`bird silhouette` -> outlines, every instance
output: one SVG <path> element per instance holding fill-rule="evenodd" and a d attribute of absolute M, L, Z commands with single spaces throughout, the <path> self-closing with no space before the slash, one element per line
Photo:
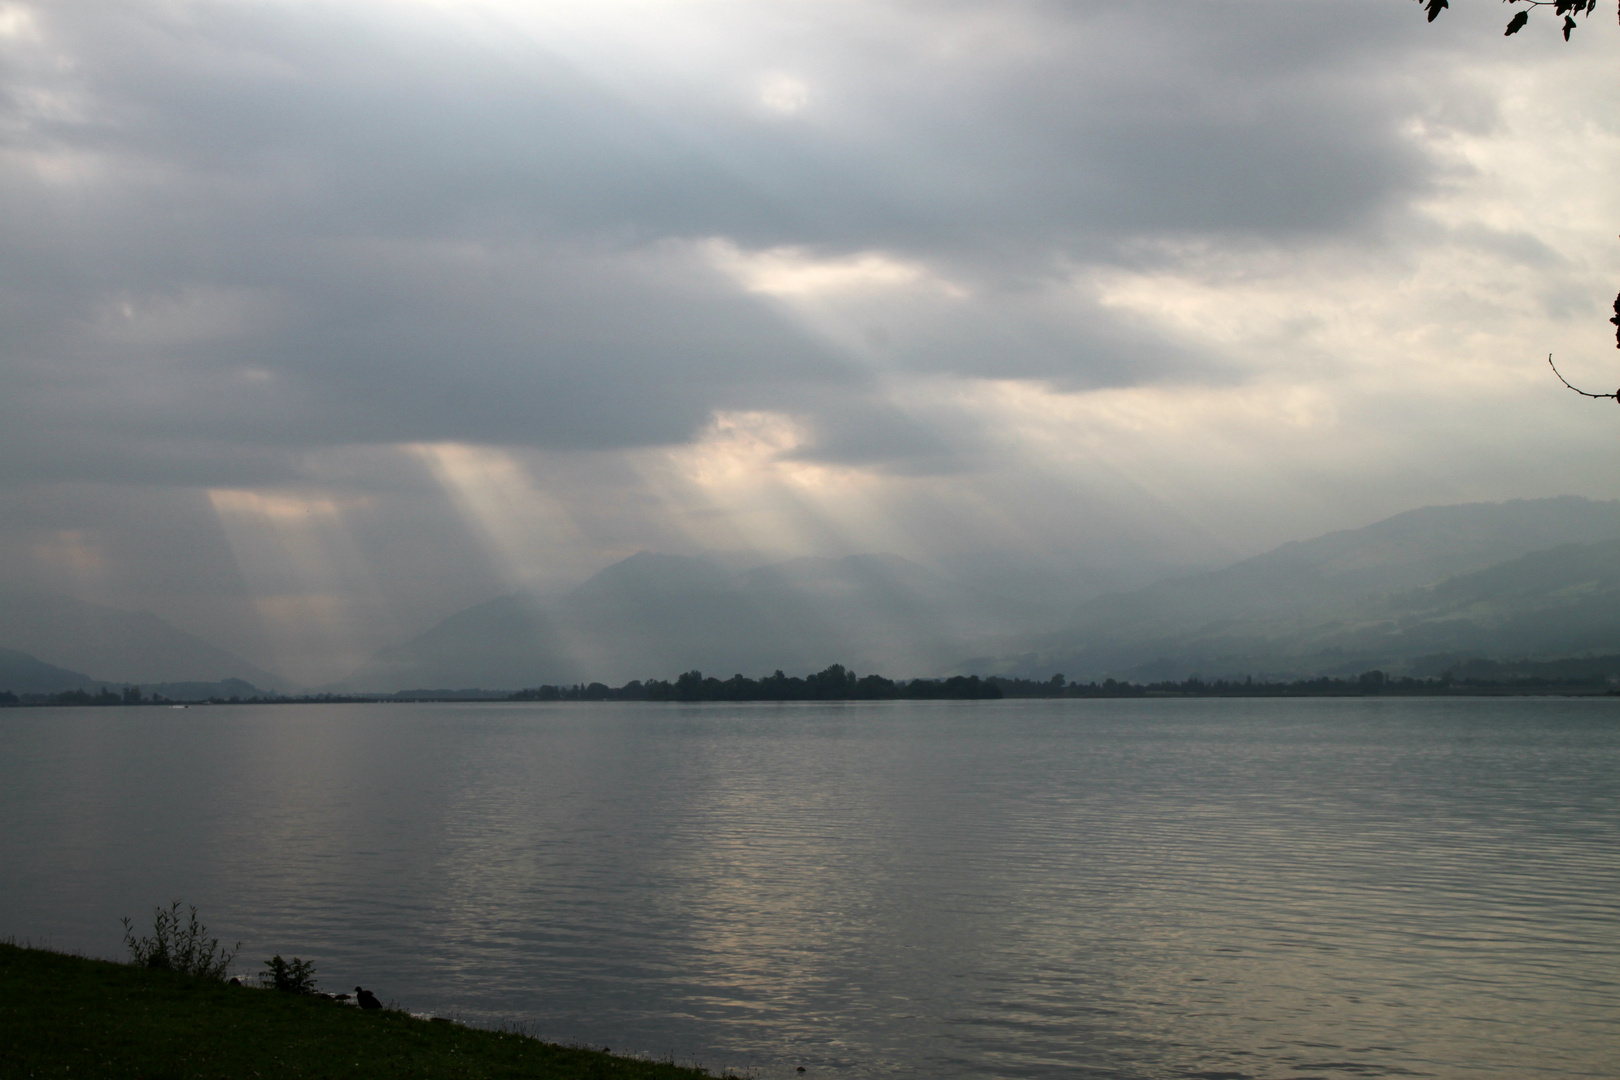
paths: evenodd
<path fill-rule="evenodd" d="M 371 991 L 365 990 L 361 986 L 356 986 L 355 990 L 357 1003 L 361 1009 L 380 1009 L 384 1007 Z"/>

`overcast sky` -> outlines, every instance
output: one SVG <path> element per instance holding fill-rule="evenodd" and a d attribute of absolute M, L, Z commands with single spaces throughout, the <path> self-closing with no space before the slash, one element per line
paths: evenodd
<path fill-rule="evenodd" d="M 892 551 L 944 566 L 995 552 L 1058 568 L 1215 562 L 1427 504 L 1565 494 L 1620 496 L 1620 409 L 1569 394 L 1546 369 L 1549 350 L 1574 382 L 1605 391 L 1620 381 L 1608 309 L 1620 281 L 1620 32 L 1602 10 L 1565 45 L 1552 15 L 1505 39 L 1501 4 L 1459 0 L 1433 25 L 1411 0 L 1167 0 L 1153 4 L 849 0 L 0 0 L 0 578 L 157 613 L 306 683 L 338 677 L 380 646 L 515 585 L 559 589 L 634 551 L 756 550 L 787 555 Z"/>

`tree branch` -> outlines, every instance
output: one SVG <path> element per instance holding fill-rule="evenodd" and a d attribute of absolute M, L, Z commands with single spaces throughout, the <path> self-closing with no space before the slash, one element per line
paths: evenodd
<path fill-rule="evenodd" d="M 1584 396 L 1596 399 L 1613 398 L 1620 403 L 1620 389 L 1613 393 L 1601 394 L 1587 392 L 1573 386 L 1561 375 L 1553 362 L 1552 355 L 1549 354 L 1549 364 L 1560 381 L 1568 388 Z"/>

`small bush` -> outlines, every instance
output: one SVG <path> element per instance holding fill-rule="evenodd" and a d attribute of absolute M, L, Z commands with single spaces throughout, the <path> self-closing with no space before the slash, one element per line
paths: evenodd
<path fill-rule="evenodd" d="M 190 905 L 188 919 L 181 922 L 181 901 L 176 900 L 166 909 L 154 908 L 153 934 L 149 937 L 136 938 L 129 916 L 120 920 L 125 930 L 124 943 L 129 950 L 132 964 L 152 969 L 167 970 L 223 981 L 241 943 L 231 950 L 221 950 L 219 939 L 207 937 L 207 928 L 199 922 L 196 907 Z"/>
<path fill-rule="evenodd" d="M 315 968 L 312 962 L 304 961 L 296 957 L 286 961 L 278 954 L 264 962 L 267 971 L 260 973 L 259 979 L 262 986 L 284 992 L 299 994 L 315 994 Z"/>

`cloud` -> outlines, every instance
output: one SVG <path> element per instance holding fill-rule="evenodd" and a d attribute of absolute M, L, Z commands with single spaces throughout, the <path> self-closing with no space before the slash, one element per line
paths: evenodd
<path fill-rule="evenodd" d="M 1589 94 L 1601 42 L 1500 41 L 1493 14 L 1459 10 L 1429 27 L 1403 5 L 1337 0 L 1302 5 L 1196 0 L 1155 5 L 639 2 L 566 5 L 265 0 L 12 0 L 0 7 L 0 511 L 50 503 L 69 520 L 41 533 L 13 519 L 4 576 L 35 573 L 34 550 L 112 580 L 160 582 L 157 532 L 132 525 L 122 496 L 97 515 L 85 490 L 142 492 L 205 517 L 249 596 L 286 641 L 311 620 L 364 647 L 404 605 L 418 618 L 511 580 L 560 580 L 637 548 L 722 544 L 731 522 L 772 548 L 1065 543 L 1064 536 L 1099 536 L 1098 561 L 1134 557 L 1154 528 L 1180 553 L 1236 550 L 1412 500 L 1514 493 L 1535 468 L 1511 463 L 1482 479 L 1483 456 L 1430 445 L 1436 405 L 1466 381 L 1468 422 L 1518 432 L 1517 354 L 1573 347 L 1616 262 L 1592 224 L 1613 218 L 1614 113 Z M 385 529 L 405 524 L 441 544 L 442 590 L 414 584 L 435 556 L 389 548 Z M 340 509 L 294 528 L 263 509 L 279 499 Z M 1402 459 L 1438 461 L 1430 481 L 1390 480 Z M 1363 493 L 1335 499 L 1310 494 L 1325 478 Z"/>
<path fill-rule="evenodd" d="M 44 425 L 91 414 L 148 450 L 183 414 L 202 441 L 308 444 L 457 440 L 578 448 L 677 443 L 697 432 L 715 406 L 780 406 L 806 386 L 858 379 L 859 363 L 780 316 L 761 298 L 808 291 L 907 292 L 867 304 L 870 336 L 896 338 L 903 367 L 995 376 L 1040 375 L 1080 385 L 1195 373 L 1201 364 L 1094 308 L 1030 298 L 1062 289 L 1069 268 L 1143 231 L 1280 233 L 1345 230 L 1424 182 L 1423 161 L 1395 124 L 1401 110 L 1388 92 L 1346 93 L 1346 79 L 1368 45 L 1352 33 L 1334 54 L 1317 37 L 1347 17 L 1339 5 L 1306 17 L 1186 4 L 1149 19 L 1087 18 L 1056 7 L 829 10 L 797 6 L 803 76 L 757 75 L 758 103 L 700 92 L 678 62 L 606 73 L 531 29 L 496 40 L 480 18 L 422 6 L 69 2 L 19 10 L 4 177 L 10 375 Z M 781 17 L 699 6 L 681 14 L 700 25 L 724 86 L 783 52 Z M 719 245 L 745 272 L 738 283 L 692 262 Z M 758 113 L 759 105 L 803 120 L 785 125 Z"/>

